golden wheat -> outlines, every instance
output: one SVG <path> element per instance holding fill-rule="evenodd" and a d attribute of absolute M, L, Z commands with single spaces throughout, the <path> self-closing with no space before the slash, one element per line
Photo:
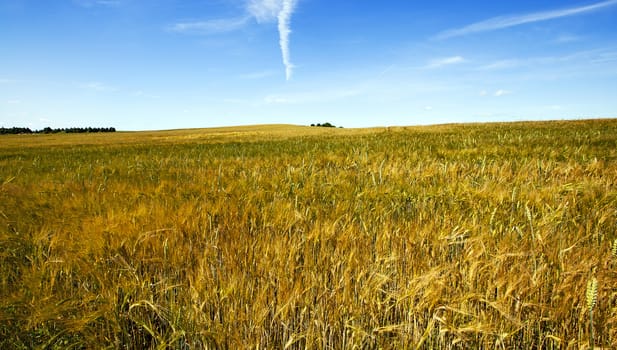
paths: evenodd
<path fill-rule="evenodd" d="M 0 348 L 140 348 L 393 349 L 514 348 L 575 348 L 590 345 L 617 347 L 617 293 L 607 287 L 615 285 L 616 227 L 617 120 L 463 125 L 359 130 L 272 126 L 97 135 L 20 135 L 0 137 Z"/>

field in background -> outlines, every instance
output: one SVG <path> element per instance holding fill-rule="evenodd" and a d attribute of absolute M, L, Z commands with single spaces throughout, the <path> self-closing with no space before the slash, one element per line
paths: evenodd
<path fill-rule="evenodd" d="M 278 125 L 155 132 L 63 135 L 13 135 L 0 137 L 0 348 L 178 348 L 366 349 L 585 348 L 592 342 L 597 346 L 617 348 L 617 120 L 451 125 L 406 128 L 336 129 Z M 591 321 L 585 290 L 594 277 L 597 281 L 597 300 Z"/>
<path fill-rule="evenodd" d="M 249 142 L 256 142 L 272 140 L 279 140 L 299 137 L 333 135 L 355 135 L 366 134 L 380 130 L 385 130 L 384 128 L 344 129 L 312 127 L 280 124 L 273 125 L 262 125 L 193 129 L 186 129 L 155 131 L 76 134 L 50 134 L 28 135 L 5 135 L 0 141 L 0 149 L 40 147 L 49 146 L 114 145 L 141 144 L 154 145 L 189 142 L 210 143 Z"/>

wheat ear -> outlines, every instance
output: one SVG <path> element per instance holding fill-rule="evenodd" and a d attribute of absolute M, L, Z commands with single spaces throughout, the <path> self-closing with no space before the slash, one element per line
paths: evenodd
<path fill-rule="evenodd" d="M 593 350 L 594 348 L 594 344 L 593 321 L 593 310 L 597 302 L 597 293 L 598 283 L 596 278 L 592 277 L 587 284 L 586 296 L 587 306 L 589 311 L 590 341 L 590 349 Z"/>

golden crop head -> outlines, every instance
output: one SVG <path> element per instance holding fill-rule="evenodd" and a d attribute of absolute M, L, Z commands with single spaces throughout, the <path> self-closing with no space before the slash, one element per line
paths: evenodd
<path fill-rule="evenodd" d="M 592 277 L 588 282 L 587 285 L 586 296 L 587 306 L 590 311 L 595 307 L 597 300 L 597 293 L 598 283 L 596 278 Z"/>

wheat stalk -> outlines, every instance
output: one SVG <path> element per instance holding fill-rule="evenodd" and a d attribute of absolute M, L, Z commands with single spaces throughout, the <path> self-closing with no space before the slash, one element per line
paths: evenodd
<path fill-rule="evenodd" d="M 595 306 L 597 302 L 597 289 L 598 285 L 597 280 L 594 276 L 587 282 L 586 298 L 588 310 L 592 311 Z"/>
<path fill-rule="evenodd" d="M 590 338 L 590 348 L 593 350 L 594 346 L 593 320 L 593 310 L 597 302 L 597 293 L 598 283 L 596 278 L 593 277 L 588 281 L 587 286 L 586 295 L 587 307 L 589 311 L 589 316 Z"/>

